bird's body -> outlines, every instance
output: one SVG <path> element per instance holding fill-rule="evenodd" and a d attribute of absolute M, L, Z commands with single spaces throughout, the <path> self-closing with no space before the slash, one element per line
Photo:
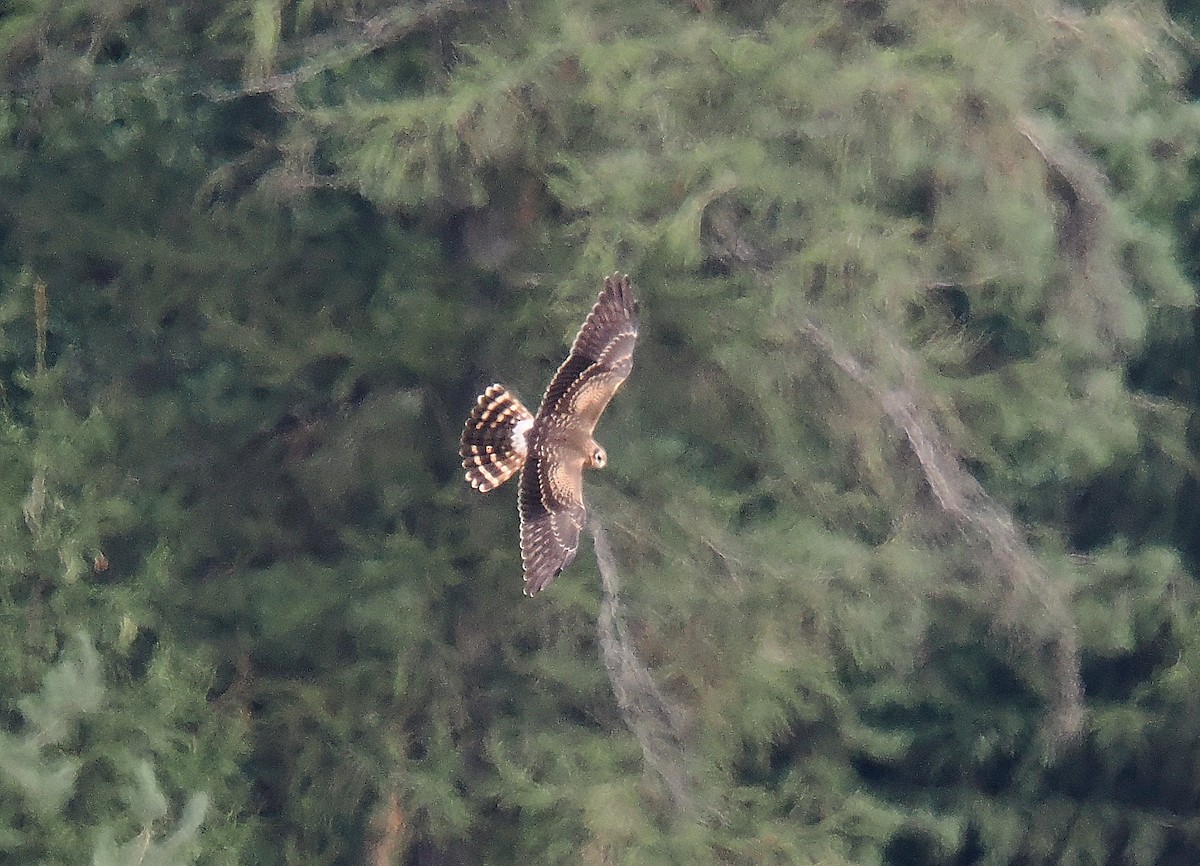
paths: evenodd
<path fill-rule="evenodd" d="M 525 593 L 531 595 L 545 588 L 575 557 L 587 513 L 582 494 L 582 469 L 605 467 L 608 455 L 591 435 L 602 412 L 632 368 L 632 355 L 637 335 L 637 304 L 628 278 L 615 276 L 606 279 L 604 288 L 572 345 L 572 350 L 551 381 L 536 416 L 503 386 L 495 383 L 480 396 L 467 421 L 460 446 L 467 483 L 482 492 L 490 491 L 519 471 L 519 503 Z"/>

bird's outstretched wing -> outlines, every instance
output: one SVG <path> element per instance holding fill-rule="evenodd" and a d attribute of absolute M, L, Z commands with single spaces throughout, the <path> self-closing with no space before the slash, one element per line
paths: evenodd
<path fill-rule="evenodd" d="M 534 446 L 521 472 L 519 493 L 520 535 L 524 577 L 524 593 L 531 596 L 548 586 L 575 558 L 586 517 L 586 511 L 582 497 L 582 459 L 564 459 L 553 453 L 554 449 Z"/>
<path fill-rule="evenodd" d="M 605 279 L 604 288 L 577 335 L 567 358 L 555 374 L 544 396 L 537 416 L 540 421 L 548 419 L 561 426 L 571 426 L 590 435 L 604 409 L 632 369 L 632 358 L 638 332 L 638 304 L 633 295 L 629 277 L 615 274 Z"/>

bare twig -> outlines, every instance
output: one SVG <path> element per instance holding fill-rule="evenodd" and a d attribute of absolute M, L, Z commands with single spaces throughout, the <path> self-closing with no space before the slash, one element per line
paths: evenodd
<path fill-rule="evenodd" d="M 984 550 L 999 577 L 1001 594 L 996 623 L 1013 643 L 1041 661 L 1043 651 L 1050 662 L 1055 686 L 1044 735 L 1051 751 L 1078 734 L 1082 727 L 1084 710 L 1076 625 L 1061 588 L 1050 578 L 1021 536 L 1009 513 L 994 502 L 960 462 L 929 410 L 911 394 L 912 388 L 888 389 L 868 366 L 836 344 L 826 331 L 808 319 L 800 330 L 839 369 L 867 391 L 893 423 L 903 432 L 943 513 Z M 1085 203 L 1076 253 L 1092 264 L 1083 269 L 1082 280 L 1105 267 L 1108 214 L 1103 179 L 1084 157 L 1065 159 L 1065 149 L 1052 151 L 1029 123 L 1020 130 Z M 735 214 L 728 212 L 708 223 L 722 259 L 749 268 L 760 281 L 768 280 L 768 260 L 741 234 Z M 899 347 L 892 347 L 892 355 L 906 370 L 906 379 L 914 382 L 913 363 Z"/>
<path fill-rule="evenodd" d="M 397 793 L 394 789 L 387 796 L 383 802 L 377 805 L 371 824 L 372 837 L 369 849 L 369 863 L 373 866 L 390 866 L 401 861 L 401 857 L 408 849 L 411 839 L 411 832 L 408 818 Z"/>
<path fill-rule="evenodd" d="M 664 783 L 677 812 L 690 812 L 693 805 L 692 786 L 681 735 L 676 720 L 678 714 L 661 692 L 648 670 L 638 657 L 629 639 L 619 600 L 620 580 L 612 550 L 605 530 L 599 519 L 593 516 L 589 526 L 594 542 L 597 562 L 601 576 L 603 593 L 598 621 L 598 632 L 603 658 L 623 719 L 640 744 L 647 765 Z"/>
<path fill-rule="evenodd" d="M 236 88 L 210 88 L 205 95 L 216 101 L 226 101 L 250 95 L 285 93 L 329 70 L 364 57 L 396 43 L 415 32 L 430 28 L 452 14 L 476 9 L 479 4 L 460 0 L 436 0 L 420 8 L 402 7 L 373 17 L 349 23 L 344 27 L 309 39 L 287 50 L 283 62 L 293 58 L 311 58 L 290 71 L 266 75 Z"/>
<path fill-rule="evenodd" d="M 1073 325 L 1071 332 L 1077 335 L 1094 334 L 1100 338 L 1095 347 L 1109 353 L 1114 347 L 1128 347 L 1130 336 L 1120 301 L 1129 294 L 1127 278 L 1119 262 L 1118 242 L 1113 226 L 1112 201 L 1104 175 L 1087 154 L 1060 136 L 1048 124 L 1029 118 L 1021 118 L 1016 128 L 1042 159 L 1048 171 L 1054 192 L 1062 205 L 1062 214 L 1058 222 L 1058 244 L 1068 264 L 1065 283 L 1067 291 L 1054 300 L 1062 313 Z"/>
<path fill-rule="evenodd" d="M 1083 718 L 1083 695 L 1080 672 L 1077 628 L 1060 588 L 1047 574 L 1020 535 L 1011 516 L 990 497 L 957 459 L 951 446 L 928 409 L 915 399 L 908 389 L 888 389 L 858 359 L 838 346 L 821 327 L 808 320 L 803 328 L 807 337 L 841 370 L 870 393 L 891 421 L 902 431 L 940 508 L 971 538 L 982 544 L 1001 582 L 998 625 L 1016 644 L 1037 655 L 1044 649 L 1052 667 L 1057 690 L 1048 715 L 1047 740 L 1052 748 L 1080 732 Z"/>

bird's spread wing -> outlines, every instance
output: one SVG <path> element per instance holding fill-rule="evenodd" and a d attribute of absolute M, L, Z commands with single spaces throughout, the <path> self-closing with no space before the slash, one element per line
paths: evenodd
<path fill-rule="evenodd" d="M 577 335 L 567 358 L 557 371 L 547 390 L 538 413 L 539 419 L 554 416 L 564 426 L 569 425 L 590 434 L 613 395 L 631 371 L 633 353 L 638 331 L 638 306 L 628 277 L 615 275 L 606 279 L 603 291 Z"/>
<path fill-rule="evenodd" d="M 520 532 L 525 595 L 533 595 L 548 586 L 575 558 L 586 516 L 582 495 L 582 459 L 564 459 L 550 448 L 536 447 L 531 450 L 520 476 L 519 505 L 521 527 Z"/>

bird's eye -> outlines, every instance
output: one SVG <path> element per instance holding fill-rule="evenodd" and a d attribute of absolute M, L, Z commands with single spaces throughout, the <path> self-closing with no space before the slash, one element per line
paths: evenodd
<path fill-rule="evenodd" d="M 603 467 L 606 462 L 606 455 L 604 451 L 597 448 L 593 454 L 593 464 L 598 467 Z"/>

